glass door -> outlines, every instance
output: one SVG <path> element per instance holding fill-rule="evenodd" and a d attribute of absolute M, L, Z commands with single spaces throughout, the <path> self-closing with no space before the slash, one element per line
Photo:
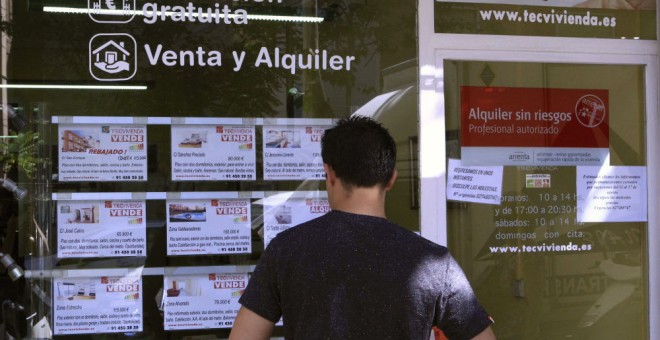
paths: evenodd
<path fill-rule="evenodd" d="M 658 285 L 660 281 L 658 236 L 658 167 L 659 163 L 657 1 L 634 2 L 634 6 L 618 6 L 616 2 L 585 1 L 439 0 L 432 3 L 420 1 L 419 47 L 420 81 L 420 196 L 422 235 L 449 248 L 467 274 L 479 298 L 496 321 L 493 328 L 498 339 L 660 339 Z"/>
<path fill-rule="evenodd" d="M 657 331 L 651 323 L 657 312 L 653 287 L 657 286 L 657 272 L 654 265 L 658 250 L 650 240 L 657 238 L 657 200 L 653 194 L 657 188 L 657 121 L 656 116 L 657 66 L 653 58 L 637 56 L 526 52 L 503 52 L 438 49 L 433 51 L 433 68 L 422 60 L 421 95 L 420 162 L 422 235 L 447 246 L 466 272 L 480 300 L 496 321 L 493 327 L 498 339 L 654 339 Z M 432 39 L 432 46 L 442 45 L 443 39 Z M 462 46 L 475 46 L 479 43 L 469 42 Z"/>
<path fill-rule="evenodd" d="M 644 66 L 603 64 L 456 60 L 443 59 L 447 150 L 447 245 L 468 274 L 481 301 L 496 320 L 494 328 L 499 339 L 647 339 L 649 335 L 648 298 L 647 138 L 646 131 Z"/>

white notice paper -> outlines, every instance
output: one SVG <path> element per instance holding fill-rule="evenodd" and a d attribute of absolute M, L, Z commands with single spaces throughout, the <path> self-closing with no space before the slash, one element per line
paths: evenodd
<path fill-rule="evenodd" d="M 646 167 L 640 166 L 578 166 L 576 171 L 577 201 L 577 216 L 578 222 L 647 222 L 647 188 Z"/>
<path fill-rule="evenodd" d="M 256 180 L 256 153 L 254 145 L 255 135 L 255 126 L 225 125 L 171 125 L 172 179 L 177 181 L 226 180 Z"/>
<path fill-rule="evenodd" d="M 93 125 L 89 124 L 79 125 L 62 124 L 58 126 L 59 136 L 59 181 L 147 181 L 147 155 L 145 146 L 147 142 L 146 125 Z"/>
<path fill-rule="evenodd" d="M 250 201 L 246 199 L 212 199 L 208 200 L 167 200 L 167 255 L 229 254 L 251 253 L 251 218 Z"/>
<path fill-rule="evenodd" d="M 321 126 L 263 126 L 263 164 L 265 180 L 301 180 L 310 179 L 323 180 L 325 176 L 321 156 L 321 148 L 320 144 L 321 138 L 327 127 Z"/>
<path fill-rule="evenodd" d="M 448 159 L 448 166 L 447 191 L 447 199 L 451 200 L 499 205 L 501 201 L 503 170 L 503 166 L 461 166 L 461 161 L 456 159 Z"/>
<path fill-rule="evenodd" d="M 54 312 L 53 321 L 55 334 L 113 333 L 141 332 L 143 328 L 142 319 L 143 312 L 142 305 L 142 279 L 138 277 L 100 277 L 96 278 L 53 278 Z"/>
<path fill-rule="evenodd" d="M 231 328 L 239 308 L 238 300 L 243 293 L 248 281 L 248 273 L 217 273 L 209 274 L 178 276 L 164 276 L 165 293 L 164 304 L 165 330 L 176 330 L 214 328 Z"/>
<path fill-rule="evenodd" d="M 318 197 L 318 192 L 309 192 L 306 197 L 290 197 L 291 193 L 268 196 L 264 198 L 264 246 L 266 246 L 277 234 L 294 226 L 321 216 L 330 211 L 329 203 L 326 197 Z"/>
<path fill-rule="evenodd" d="M 57 201 L 58 241 L 58 257 L 64 258 L 135 256 L 146 256 L 146 234 L 145 201 L 124 201 L 115 200 L 111 201 Z"/>

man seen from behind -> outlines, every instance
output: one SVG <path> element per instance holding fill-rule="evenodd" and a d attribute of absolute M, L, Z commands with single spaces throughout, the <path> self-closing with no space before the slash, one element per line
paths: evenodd
<path fill-rule="evenodd" d="M 402 227 L 388 221 L 385 216 L 385 196 L 396 180 L 396 144 L 386 129 L 370 118 L 355 116 L 338 121 L 336 126 L 326 130 L 321 143 L 330 213 L 281 232 L 267 246 L 240 301 L 242 305 L 230 335 L 231 340 L 250 339 L 268 339 L 276 324 L 282 317 L 285 339 L 402 339 L 429 340 L 433 326 L 437 326 L 450 339 L 468 339 L 489 340 L 496 339 L 490 327 L 492 321 L 477 300 L 463 272 L 445 247 L 433 243 Z"/>

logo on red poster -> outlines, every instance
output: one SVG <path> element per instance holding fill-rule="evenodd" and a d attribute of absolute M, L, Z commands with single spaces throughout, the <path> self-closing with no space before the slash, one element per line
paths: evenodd
<path fill-rule="evenodd" d="M 597 96 L 589 94 L 582 97 L 577 101 L 575 108 L 576 117 L 581 124 L 586 127 L 595 127 L 601 124 L 605 120 L 606 112 L 606 108 L 603 101 Z"/>

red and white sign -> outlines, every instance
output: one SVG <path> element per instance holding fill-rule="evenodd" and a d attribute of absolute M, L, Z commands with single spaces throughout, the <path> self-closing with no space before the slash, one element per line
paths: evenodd
<path fill-rule="evenodd" d="M 465 86 L 461 88 L 461 152 L 463 165 L 598 165 L 605 163 L 609 155 L 609 107 L 607 90 L 593 89 L 518 88 L 508 87 L 486 87 Z"/>

